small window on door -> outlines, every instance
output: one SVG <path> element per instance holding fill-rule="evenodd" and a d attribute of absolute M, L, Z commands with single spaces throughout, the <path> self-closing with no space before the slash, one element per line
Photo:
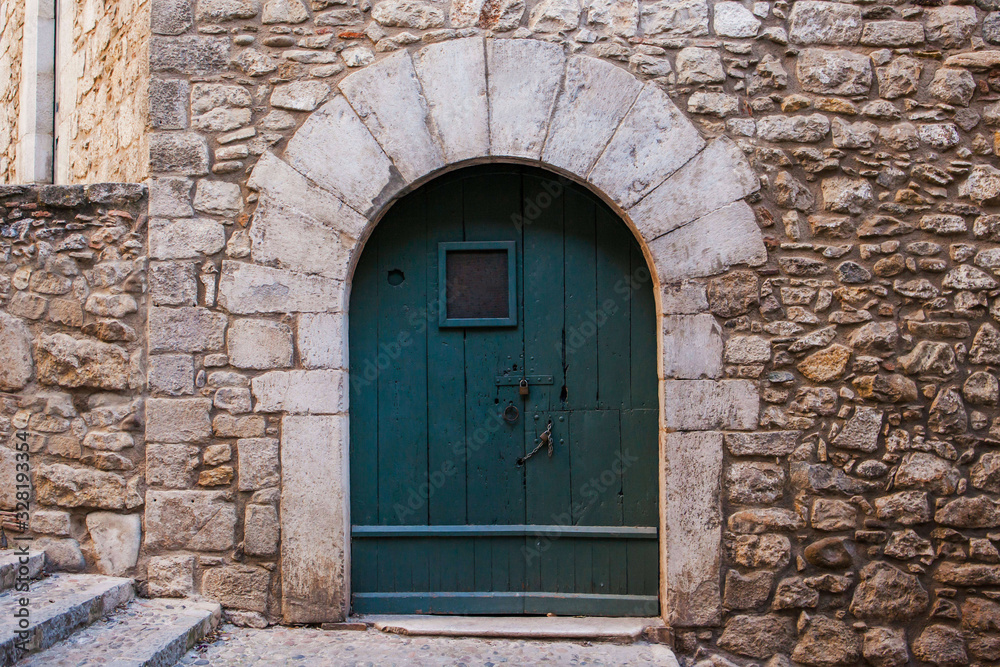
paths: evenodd
<path fill-rule="evenodd" d="M 439 243 L 439 296 L 441 307 L 439 322 L 441 327 L 517 326 L 516 258 L 515 241 L 496 241 L 492 242 L 451 242 Z"/>

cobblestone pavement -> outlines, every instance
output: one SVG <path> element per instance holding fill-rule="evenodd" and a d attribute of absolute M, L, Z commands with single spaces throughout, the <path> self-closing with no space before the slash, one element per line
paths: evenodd
<path fill-rule="evenodd" d="M 664 646 L 641 642 L 625 645 L 605 643 L 411 637 L 383 633 L 375 630 L 361 631 L 325 631 L 317 629 L 276 627 L 260 630 L 223 625 L 215 637 L 187 652 L 180 665 L 197 665 L 255 667 L 286 666 L 358 667 L 369 666 L 428 666 L 559 665 L 592 665 L 596 666 L 641 665 L 677 667 L 672 652 Z"/>

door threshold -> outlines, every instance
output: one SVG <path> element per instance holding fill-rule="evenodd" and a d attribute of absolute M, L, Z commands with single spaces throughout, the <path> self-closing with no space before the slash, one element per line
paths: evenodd
<path fill-rule="evenodd" d="M 356 617 L 358 621 L 369 624 L 383 632 L 413 636 L 429 636 L 534 639 L 564 639 L 628 643 L 643 638 L 662 643 L 669 643 L 669 632 L 660 617 L 567 617 L 531 616 L 470 616 L 434 615 L 366 615 Z"/>

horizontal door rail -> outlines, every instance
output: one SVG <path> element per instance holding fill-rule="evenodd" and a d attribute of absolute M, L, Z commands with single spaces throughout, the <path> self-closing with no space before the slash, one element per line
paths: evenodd
<path fill-rule="evenodd" d="M 633 526 L 572 526 L 550 525 L 446 525 L 424 526 L 415 525 L 403 526 L 353 525 L 352 536 L 360 538 L 416 537 L 550 537 L 641 539 L 657 539 L 657 527 Z"/>
<path fill-rule="evenodd" d="M 359 613 L 408 614 L 413 613 L 505 615 L 503 614 L 542 614 L 608 616 L 655 616 L 659 614 L 659 601 L 657 596 L 539 592 L 372 592 L 374 593 L 352 593 L 352 612 Z"/>

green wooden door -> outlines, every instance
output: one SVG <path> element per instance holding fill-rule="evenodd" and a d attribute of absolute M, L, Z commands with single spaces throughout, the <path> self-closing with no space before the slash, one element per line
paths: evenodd
<path fill-rule="evenodd" d="M 433 181 L 394 205 L 366 245 L 355 274 L 350 304 L 352 589 L 355 613 L 658 615 L 658 429 L 654 293 L 642 254 L 625 224 L 589 192 L 537 169 L 507 165 L 468 168 Z M 545 445 L 528 460 L 551 423 L 552 455 Z"/>

